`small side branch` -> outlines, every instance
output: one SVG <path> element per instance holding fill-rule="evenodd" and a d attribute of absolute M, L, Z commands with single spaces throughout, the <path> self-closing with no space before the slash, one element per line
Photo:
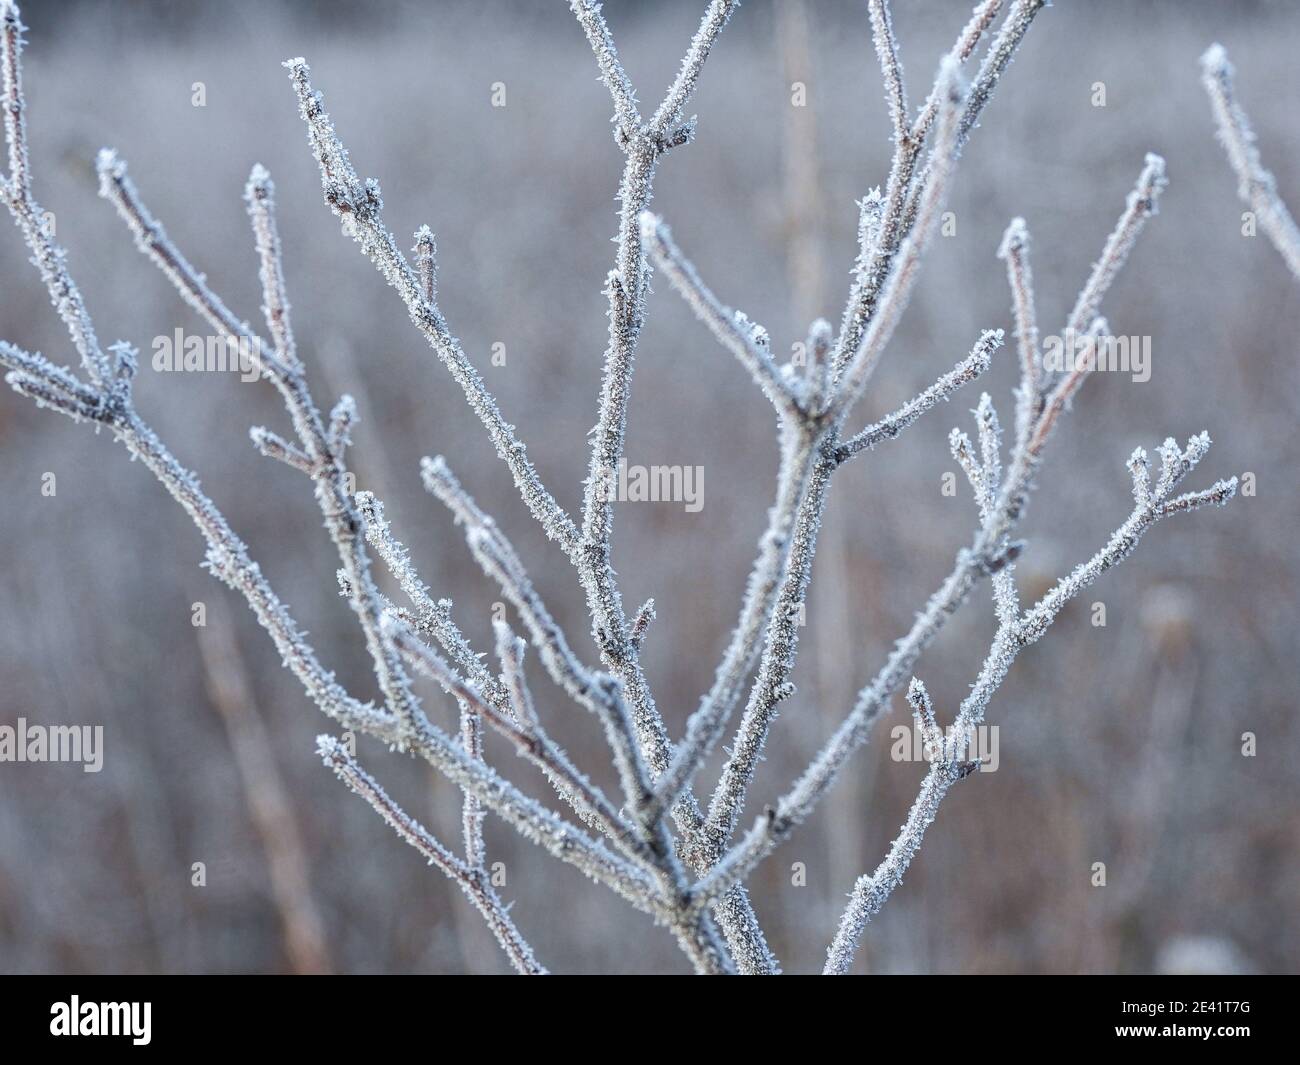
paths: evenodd
<path fill-rule="evenodd" d="M 614 105 L 614 120 L 617 124 L 621 143 L 629 143 L 641 127 L 641 118 L 637 107 L 635 90 L 619 58 L 615 43 L 601 12 L 600 5 L 586 0 L 571 0 L 570 6 L 582 28 L 596 57 L 601 79 L 610 92 Z"/>
<path fill-rule="evenodd" d="M 538 724 L 525 688 L 519 693 L 512 692 L 510 707 L 502 708 L 489 696 L 459 674 L 439 655 L 416 637 L 412 631 L 394 615 L 384 615 L 385 631 L 412 667 L 435 681 L 459 703 L 463 715 L 467 711 L 485 721 L 514 744 L 519 754 L 543 771 L 561 796 L 575 811 L 584 823 L 604 833 L 635 861 L 648 866 L 653 860 L 649 850 L 601 791 L 583 775 Z"/>
<path fill-rule="evenodd" d="M 1076 333 L 1081 332 L 1097 315 L 1103 298 L 1126 261 L 1148 220 L 1156 214 L 1159 197 L 1167 185 L 1164 158 L 1148 152 L 1135 186 L 1128 196 L 1125 210 L 1121 215 L 1088 279 L 1085 284 L 1067 321 L 1066 328 Z"/>
<path fill-rule="evenodd" d="M 460 859 L 392 800 L 383 789 L 356 761 L 339 741 L 327 734 L 317 737 L 318 752 L 324 762 L 356 794 L 365 800 L 398 835 L 456 884 L 482 915 L 515 969 L 522 975 L 545 975 L 547 971 L 536 959 L 531 948 L 510 918 L 507 907 L 497 895 L 484 871 Z"/>
<path fill-rule="evenodd" d="M 1203 83 L 1210 99 L 1220 139 L 1238 179 L 1238 196 L 1255 214 L 1264 230 L 1296 279 L 1300 281 L 1300 230 L 1277 190 L 1275 178 L 1262 164 L 1256 144 L 1256 138 L 1248 118 L 1237 99 L 1233 80 L 1235 72 L 1222 46 L 1216 43 L 1201 57 Z"/>
<path fill-rule="evenodd" d="M 930 173 L 911 232 L 898 248 L 896 259 L 880 294 L 880 300 L 855 350 L 846 354 L 843 374 L 834 408 L 837 414 L 847 412 L 860 397 L 908 302 L 922 256 L 935 227 L 946 192 L 947 181 L 956 158 L 958 122 L 965 96 L 958 64 L 950 55 L 943 60 L 936 82 L 943 90 L 935 144 L 932 152 Z"/>
<path fill-rule="evenodd" d="M 901 148 L 904 141 L 910 137 L 910 130 L 905 86 L 896 41 L 893 30 L 891 13 L 887 0 L 869 0 L 868 9 L 874 43 L 883 79 L 895 144 Z"/>
<path fill-rule="evenodd" d="M 484 514 L 440 458 L 424 460 L 422 474 L 426 488 L 446 506 L 466 528 L 466 540 L 484 572 L 498 583 L 527 626 L 543 662 L 555 683 L 576 701 L 594 713 L 602 723 L 617 765 L 625 796 L 639 815 L 650 797 L 649 777 L 637 746 L 629 714 L 616 681 L 588 670 L 576 657 L 558 624 L 540 599 L 514 549 L 491 518 Z"/>
<path fill-rule="evenodd" d="M 739 5 L 739 0 L 711 0 L 684 56 L 676 78 L 667 91 L 661 104 L 647 125 L 651 133 L 661 139 L 683 124 L 685 107 L 694 91 L 712 47 Z"/>
<path fill-rule="evenodd" d="M 484 426 L 498 454 L 510 470 L 518 492 L 549 538 L 556 540 L 569 555 L 577 550 L 578 535 L 572 521 L 546 488 L 512 426 L 503 417 L 495 401 L 430 297 L 434 294 L 427 272 L 423 281 L 398 248 L 392 233 L 384 226 L 378 182 L 359 179 L 323 105 L 323 96 L 312 87 L 307 61 L 297 58 L 285 61 L 312 149 L 319 165 L 325 201 L 343 223 L 344 232 L 352 237 L 404 302 L 412 321 L 463 391 L 468 405 Z M 417 236 L 417 256 L 421 241 Z"/>
<path fill-rule="evenodd" d="M 1028 254 L 1029 236 L 1024 219 L 1017 217 L 1012 220 L 1005 233 L 997 255 L 1005 260 L 1012 299 L 1016 336 L 1021 368 L 1021 383 L 1017 395 L 1016 422 L 1017 442 L 1021 443 L 1027 438 L 1029 427 L 1041 410 L 1042 402 L 1043 374 L 1033 286 Z"/>
<path fill-rule="evenodd" d="M 1166 516 L 1210 505 L 1224 505 L 1236 493 L 1236 478 L 1218 481 L 1209 488 L 1171 499 L 1171 492 L 1208 452 L 1210 438 L 1203 433 L 1190 439 L 1181 450 L 1171 439 L 1162 446 L 1163 475 L 1153 491 L 1140 493 L 1135 509 L 1100 551 L 1083 563 L 1026 613 L 1003 617 L 982 668 L 956 716 L 951 734 L 957 738 L 968 735 L 983 721 L 985 711 L 1020 653 L 1042 637 L 1069 601 L 1132 553 L 1145 531 Z M 828 953 L 825 974 L 847 974 L 865 927 L 897 888 L 949 788 L 979 767 L 975 762 L 958 761 L 955 750 L 949 746 L 941 759 L 933 761 L 902 830 L 891 846 L 888 855 L 872 875 L 859 878 Z M 915 680 L 909 698 L 916 712 L 932 722 L 933 713 L 923 687 Z M 1130 473 L 1139 462 L 1136 454 L 1129 462 Z"/>
<path fill-rule="evenodd" d="M 640 216 L 642 240 L 655 265 L 667 276 L 671 284 L 720 343 L 732 352 L 777 410 L 793 417 L 800 413 L 798 400 L 790 382 L 784 378 L 772 357 L 766 331 L 743 315 L 723 305 L 700 278 L 694 266 L 673 242 L 670 230 L 658 217 L 647 211 Z"/>
<path fill-rule="evenodd" d="M 835 448 L 836 464 L 842 464 L 854 456 L 872 449 L 882 443 L 896 438 L 924 414 L 948 399 L 963 386 L 981 376 L 990 366 L 993 353 L 1002 345 L 1004 333 L 1000 330 L 986 330 L 970 353 L 930 386 L 891 414 L 862 430 Z"/>
<path fill-rule="evenodd" d="M 923 842 L 925 831 L 935 818 L 942 800 L 951 786 L 974 770 L 969 763 L 956 764 L 943 757 L 936 757 L 931 760 L 929 769 L 901 830 L 889 848 L 889 852 L 872 874 L 860 877 L 856 883 L 829 950 L 822 975 L 847 975 L 866 925 L 879 911 L 898 886 Z M 919 705 L 924 707 L 932 724 L 934 717 L 928 695 L 919 680 L 914 679 L 908 698 L 915 711 Z"/>

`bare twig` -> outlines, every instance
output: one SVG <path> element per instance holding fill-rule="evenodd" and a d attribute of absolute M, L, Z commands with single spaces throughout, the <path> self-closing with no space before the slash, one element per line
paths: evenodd
<path fill-rule="evenodd" d="M 497 895 L 485 870 L 463 861 L 432 836 L 428 831 L 400 808 L 334 737 L 322 735 L 317 738 L 318 750 L 323 760 L 353 792 L 364 799 L 396 833 L 457 885 L 482 915 L 516 970 L 522 975 L 546 975 L 546 969 L 542 967 L 510 918 L 507 907 Z"/>
<path fill-rule="evenodd" d="M 22 29 L 13 0 L 0 0 L 0 75 L 8 173 L 0 177 L 0 198 L 16 221 L 81 363 L 80 373 L 0 340 L 7 383 L 38 404 L 108 431 L 157 478 L 200 528 L 211 572 L 241 594 L 310 698 L 337 724 L 421 757 L 462 791 L 463 858 L 404 813 L 338 740 L 320 737 L 320 755 L 395 831 L 461 887 L 520 972 L 543 971 L 489 883 L 483 825 L 487 811 L 669 928 L 698 973 L 779 971 L 744 887 L 750 872 L 811 813 L 904 683 L 931 765 L 902 830 L 874 872 L 858 880 L 829 953 L 826 972 L 847 972 L 864 928 L 901 882 L 948 790 L 978 768 L 943 736 L 932 701 L 913 672 L 920 656 L 981 581 L 990 579 L 998 627 L 980 675 L 955 715 L 955 736 L 977 724 L 1020 651 L 1042 637 L 1068 601 L 1131 552 L 1146 529 L 1164 517 L 1228 501 L 1236 479 L 1175 495 L 1210 446 L 1207 436 L 1162 444 L 1155 482 L 1140 448 L 1129 460 L 1134 509 L 1107 544 L 1026 611 L 1021 608 L 1013 567 L 1023 545 L 1014 540 L 1050 437 L 1089 373 L 1089 362 L 1049 373 L 1040 349 L 1026 225 L 1015 218 L 1003 238 L 1020 367 L 1013 440 L 1004 461 L 999 415 L 989 394 L 977 402 L 973 435 L 954 428 L 949 447 L 971 484 L 980 517 L 971 542 L 829 740 L 789 788 L 737 842 L 732 839 L 777 712 L 792 696 L 800 623 L 832 477 L 841 464 L 894 438 L 987 369 L 1003 332 L 987 329 L 967 356 L 903 406 L 854 434 L 847 427 L 908 305 L 957 158 L 1044 0 L 1012 0 L 996 33 L 1003 0 L 982 0 L 958 35 L 913 121 L 888 0 L 867 4 L 895 144 L 887 181 L 859 201 L 857 257 L 838 335 L 820 318 L 807 331 L 805 367 L 777 365 L 766 330 L 720 303 L 648 208 L 660 159 L 695 136 L 686 108 L 708 55 L 738 4 L 710 0 L 673 83 L 647 120 L 597 3 L 569 0 L 613 103 L 616 146 L 624 155 L 614 259 L 604 290 L 610 325 L 580 516 L 570 517 L 552 495 L 440 312 L 434 235 L 421 226 L 409 261 L 385 224 L 378 182 L 358 176 L 301 59 L 286 62 L 328 206 L 401 299 L 412 322 L 459 385 L 530 511 L 573 566 L 586 600 L 600 666 L 587 665 L 544 603 L 512 543 L 438 459 L 424 461 L 424 483 L 458 518 L 475 559 L 513 606 L 551 681 L 602 727 L 623 795 L 619 810 L 544 729 L 524 675 L 524 643 L 501 618 L 493 621 L 499 676 L 484 663 L 452 617 L 450 602 L 433 596 L 371 493 L 355 494 L 346 464 L 358 407 L 346 394 L 323 417 L 295 344 L 270 176 L 254 166 L 245 191 L 258 259 L 266 340 L 235 314 L 169 238 L 111 150 L 98 157 L 101 194 L 115 205 L 140 247 L 216 334 L 246 356 L 282 397 L 293 433 L 257 426 L 250 433 L 258 450 L 308 477 L 340 564 L 339 579 L 374 667 L 381 701 L 363 702 L 334 680 L 223 515 L 137 412 L 132 391 L 138 355 L 123 341 L 104 348 L 32 190 L 21 79 Z M 752 377 L 777 410 L 780 452 L 775 498 L 713 680 L 674 745 L 640 661 L 654 600 L 628 618 L 613 563 L 614 497 L 608 481 L 624 457 L 633 363 L 644 326 L 651 260 Z M 1206 84 L 1243 194 L 1298 277 L 1300 238 L 1254 148 L 1250 127 L 1232 95 L 1231 69 L 1218 46 L 1204 57 Z M 1165 186 L 1163 161 L 1152 154 L 1062 330 L 1063 336 L 1101 343 L 1108 330 L 1100 307 Z M 560 817 L 505 779 L 482 755 L 485 723 L 544 775 L 581 824 Z M 433 724 L 414 693 L 407 669 L 433 680 L 458 704 L 458 736 Z M 743 697 L 745 709 L 706 810 L 691 788 Z M 409 605 L 390 602 L 373 576 L 367 548 L 380 556 Z M 960 70 L 990 33 L 992 40 L 966 90 Z"/>
<path fill-rule="evenodd" d="M 1274 176 L 1263 167 L 1256 144 L 1256 138 L 1246 113 L 1237 100 L 1233 80 L 1235 73 L 1224 48 L 1216 42 L 1201 57 L 1203 83 L 1210 99 L 1220 138 L 1239 183 L 1238 193 L 1243 202 L 1254 212 L 1264 230 L 1295 277 L 1300 281 L 1300 230 L 1278 192 Z"/>

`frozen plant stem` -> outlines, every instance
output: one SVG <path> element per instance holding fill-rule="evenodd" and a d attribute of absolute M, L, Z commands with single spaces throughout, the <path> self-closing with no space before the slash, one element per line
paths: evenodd
<path fill-rule="evenodd" d="M 978 454 L 965 435 L 954 431 L 953 453 L 969 475 L 981 505 L 981 522 L 971 546 L 960 551 L 952 569 L 871 683 L 862 689 L 849 715 L 791 788 L 762 814 L 748 833 L 726 855 L 721 855 L 696 891 L 701 898 L 711 898 L 740 882 L 803 822 L 833 785 L 850 755 L 868 740 L 872 727 L 925 650 L 982 579 L 991 576 L 1000 582 L 1023 546 L 1009 538 L 1022 515 L 1041 456 L 1064 402 L 1042 410 L 1015 449 L 1004 479 L 999 476 L 996 448 L 996 416 L 987 395 L 980 403 L 980 446 Z M 1148 158 L 1128 203 L 1081 292 L 1075 309 L 1098 307 L 1163 187 L 1163 172 L 1157 156 Z M 1051 385 L 1056 396 L 1067 383 L 1071 394 L 1081 385 L 1082 377 L 1063 373 Z M 1022 364 L 1021 395 L 1030 386 L 1029 369 Z M 1002 584 L 998 598 L 1004 603 L 1011 591 Z M 1002 339 L 987 334 L 981 344 Z"/>
<path fill-rule="evenodd" d="M 1238 193 L 1243 203 L 1249 207 L 1296 279 L 1300 281 L 1300 230 L 1278 192 L 1274 176 L 1263 167 L 1256 144 L 1256 138 L 1246 113 L 1238 102 L 1233 81 L 1235 72 L 1224 48 L 1216 42 L 1201 57 L 1202 79 L 1211 104 L 1220 139 L 1239 182 Z"/>
<path fill-rule="evenodd" d="M 913 119 L 888 0 L 867 3 L 894 147 L 884 190 L 870 189 L 858 204 L 858 244 L 838 334 L 821 318 L 808 326 L 804 365 L 780 365 L 766 330 L 716 297 L 649 207 L 661 159 L 696 136 L 687 108 L 707 59 L 738 3 L 711 0 L 661 102 L 647 119 L 597 3 L 569 0 L 612 101 L 615 149 L 623 154 L 614 260 L 605 283 L 608 336 L 580 513 L 571 517 L 553 496 L 440 310 L 435 234 L 419 226 L 409 260 L 385 222 L 378 182 L 358 176 L 301 58 L 286 62 L 328 207 L 397 294 L 411 322 L 459 387 L 532 515 L 572 566 L 585 599 L 599 661 L 589 665 L 541 598 L 520 554 L 440 458 L 424 460 L 424 486 L 455 514 L 471 554 L 512 607 L 518 625 L 494 618 L 495 672 L 453 619 L 451 602 L 433 596 L 374 494 L 353 491 L 347 460 L 359 404 L 343 395 L 322 415 L 295 341 L 270 174 L 254 165 L 245 192 L 261 286 L 264 336 L 233 312 L 165 233 L 112 150 L 98 155 L 100 190 L 189 307 L 226 343 L 246 350 L 284 404 L 289 428 L 253 427 L 254 447 L 308 479 L 338 559 L 337 578 L 375 672 L 376 702 L 355 697 L 327 669 L 226 519 L 135 408 L 136 350 L 124 341 L 104 347 L 33 192 L 21 80 L 22 27 L 13 0 L 0 0 L 0 73 L 7 160 L 0 198 L 18 226 L 81 366 L 78 371 L 1 341 L 7 384 L 39 405 L 106 430 L 159 480 L 201 531 L 209 570 L 244 598 L 310 699 L 336 724 L 421 758 L 462 790 L 460 855 L 401 810 L 342 741 L 319 737 L 321 759 L 413 848 L 462 888 L 519 973 L 545 972 L 490 883 L 483 819 L 490 813 L 668 928 L 696 972 L 766 974 L 780 971 L 744 886 L 757 866 L 811 814 L 904 683 L 932 762 L 900 833 L 875 871 L 858 879 L 828 953 L 826 973 L 848 972 L 865 927 L 901 883 L 948 791 L 979 768 L 945 740 L 931 698 L 913 673 L 922 653 L 986 578 L 998 626 L 983 667 L 955 715 L 954 736 L 978 724 L 1019 653 L 1042 637 L 1068 601 L 1131 553 L 1145 531 L 1164 517 L 1228 501 L 1236 479 L 1175 495 L 1210 446 L 1206 434 L 1159 447 L 1160 473 L 1153 483 L 1141 449 L 1129 458 L 1134 508 L 1106 545 L 1033 605 L 1022 609 L 1013 570 L 1024 544 L 1014 538 L 1053 432 L 1087 377 L 1087 367 L 1049 373 L 1040 353 L 1027 224 L 1013 219 L 997 253 L 1006 263 L 1020 376 L 1008 455 L 992 397 L 979 397 L 973 434 L 954 428 L 949 446 L 972 487 L 979 520 L 947 575 L 819 753 L 741 837 L 733 840 L 778 710 L 792 702 L 800 624 L 832 478 L 841 465 L 894 439 L 987 370 L 1004 331 L 982 329 L 969 353 L 908 402 L 856 431 L 849 428 L 906 310 L 963 148 L 1044 0 L 982 0 L 956 38 Z M 623 459 L 634 361 L 645 325 L 651 269 L 658 269 L 771 404 L 777 417 L 776 488 L 736 617 L 710 684 L 673 743 L 639 657 L 656 612 L 650 599 L 629 619 L 613 564 L 614 472 Z M 1217 45 L 1203 60 L 1207 87 L 1244 197 L 1298 277 L 1300 241 L 1232 93 L 1231 69 Z M 1098 343 L 1109 333 L 1100 308 L 1165 187 L 1163 160 L 1150 155 L 1062 330 Z M 587 713 L 603 735 L 621 794 L 611 800 L 550 736 L 525 677 L 525 639 L 533 644 L 541 676 Z M 485 760 L 484 728 L 504 736 L 519 756 L 540 770 L 569 815 L 556 815 Z M 415 691 L 419 681 L 456 704 L 458 725 L 448 732 L 432 723 Z M 739 710 L 734 737 L 707 805 L 692 790 Z M 403 603 L 379 591 L 370 552 L 391 572 Z"/>
<path fill-rule="evenodd" d="M 348 753 L 345 747 L 332 737 L 322 736 L 318 740 L 318 750 L 323 760 L 353 792 L 365 800 L 396 833 L 457 885 L 481 914 L 516 970 L 523 975 L 546 975 L 546 969 L 540 965 L 508 914 L 508 909 L 496 894 L 485 868 L 475 862 L 478 854 L 461 859 L 432 837 L 427 830 L 402 810 L 383 789 Z M 466 818 L 468 836 L 470 815 L 467 807 Z"/>
<path fill-rule="evenodd" d="M 1164 517 L 1210 505 L 1223 505 L 1235 494 L 1237 478 L 1216 482 L 1211 488 L 1174 497 L 1171 492 L 1208 451 L 1209 439 L 1203 434 L 1190 440 L 1184 450 L 1168 439 L 1160 450 L 1166 474 L 1154 490 L 1146 483 L 1145 454 L 1139 449 L 1129 462 L 1135 483 L 1136 504 L 1130 516 L 1094 556 L 1080 565 L 1028 611 L 1003 616 L 981 671 L 956 716 L 951 734 L 956 737 L 967 735 L 983 721 L 986 708 L 1021 651 L 1042 637 L 1065 605 L 1101 575 L 1131 554 L 1144 532 Z M 950 751 L 933 760 L 903 827 L 877 870 L 857 881 L 829 951 L 825 974 L 847 974 L 864 928 L 900 883 L 950 787 L 979 768 L 977 764 L 960 760 Z M 923 686 L 915 678 L 909 699 L 915 707 L 930 706 Z"/>

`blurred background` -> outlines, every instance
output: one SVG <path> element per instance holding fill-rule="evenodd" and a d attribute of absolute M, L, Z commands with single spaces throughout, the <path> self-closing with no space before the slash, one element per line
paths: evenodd
<path fill-rule="evenodd" d="M 1265 237 L 1243 237 L 1235 181 L 1216 141 L 1196 59 L 1214 39 L 1227 46 L 1268 167 L 1300 209 L 1298 8 L 1283 2 L 1059 2 L 1039 15 L 960 163 L 951 202 L 956 232 L 935 241 L 914 297 L 856 422 L 886 414 L 966 354 L 982 328 L 1012 327 L 998 239 L 1014 214 L 1028 219 L 1043 334 L 1057 333 L 1149 150 L 1165 155 L 1172 184 L 1104 310 L 1116 334 L 1151 337 L 1151 380 L 1096 374 L 1052 445 L 1024 529 L 1023 594 L 1039 593 L 1103 543 L 1131 509 L 1124 461 L 1134 447 L 1207 430 L 1217 445 L 1190 487 L 1252 471 L 1257 494 L 1154 530 L 1132 559 L 1087 592 L 1017 664 L 988 714 L 999 729 L 999 767 L 953 794 L 899 892 L 867 930 L 860 972 L 1293 971 L 1300 966 L 1296 491 L 1299 293 Z M 598 391 L 620 158 L 591 53 L 566 4 L 28 3 L 27 90 L 35 182 L 105 342 L 204 332 L 95 193 L 93 153 L 113 145 L 169 232 L 239 314 L 258 319 L 259 290 L 241 188 L 254 161 L 275 175 L 297 339 L 320 403 L 351 391 L 362 413 L 352 460 L 361 487 L 377 491 L 430 586 L 484 651 L 494 599 L 443 509 L 419 487 L 418 458 L 439 452 L 511 534 L 578 649 L 595 661 L 577 581 L 522 506 L 479 425 L 395 298 L 327 212 L 281 59 L 304 54 L 359 172 L 379 178 L 399 240 L 426 222 L 437 232 L 441 306 L 563 506 L 578 509 Z M 326 727 L 244 606 L 200 569 L 201 537 L 153 479 L 102 436 L 5 393 L 0 399 L 0 723 L 104 725 L 104 771 L 54 764 L 0 764 L 0 969 L 12 972 L 504 972 L 508 966 L 475 911 L 321 766 L 312 741 Z M 785 356 L 817 314 L 839 322 L 856 246 L 856 199 L 885 179 L 891 145 L 864 4 L 751 0 L 723 34 L 694 100 L 699 139 L 663 162 L 654 204 L 720 297 L 763 323 Z M 767 402 L 664 283 L 657 285 L 639 352 L 626 450 L 631 464 L 704 466 L 704 508 L 642 502 L 619 507 L 614 550 L 627 604 L 656 599 L 645 664 L 674 737 L 708 685 L 729 633 L 773 488 L 778 452 Z M 744 821 L 783 791 L 833 730 L 971 535 L 976 515 L 967 491 L 942 495 L 950 427 L 970 427 L 975 388 L 841 473 L 818 555 L 793 697 L 777 722 Z M 159 373 L 141 368 L 138 407 L 218 502 L 331 667 L 362 696 L 374 687 L 307 480 L 250 447 L 249 425 L 288 426 L 271 388 L 221 373 Z M 878 864 L 925 770 L 890 758 L 889 728 L 909 722 L 901 697 L 808 826 L 763 865 L 750 886 L 772 946 L 788 971 L 817 971 L 855 877 Z M 685 972 L 670 935 L 489 818 L 489 860 L 502 862 L 515 918 L 545 964 L 559 972 Z M 604 9 L 644 106 L 658 102 L 697 23 L 702 3 L 608 1 Z M 0 336 L 61 361 L 76 361 L 14 230 L 0 238 Z M 986 650 L 994 622 L 987 593 L 976 595 L 919 664 L 942 717 L 951 718 Z M 445 841 L 459 840 L 459 794 L 420 765 L 361 740 L 362 763 Z M 895 17 L 914 104 L 969 13 L 969 0 L 900 5 Z M 598 730 L 533 670 L 533 688 L 548 728 L 599 782 L 612 783 Z M 983 382 L 1011 423 L 1015 352 L 1005 347 Z M 494 735 L 487 756 L 537 796 L 550 793 Z M 456 708 L 427 689 L 430 716 L 450 727 Z"/>

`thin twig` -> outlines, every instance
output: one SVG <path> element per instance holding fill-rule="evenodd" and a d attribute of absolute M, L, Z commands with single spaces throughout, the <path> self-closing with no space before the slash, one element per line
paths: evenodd
<path fill-rule="evenodd" d="M 1300 281 L 1300 230 L 1278 192 L 1274 176 L 1263 167 L 1256 144 L 1256 138 L 1247 115 L 1237 100 L 1233 80 L 1235 72 L 1223 47 L 1216 42 L 1201 57 L 1203 83 L 1210 99 L 1220 138 L 1239 183 L 1238 193 L 1243 202 L 1254 212 L 1264 230 L 1296 279 Z"/>

